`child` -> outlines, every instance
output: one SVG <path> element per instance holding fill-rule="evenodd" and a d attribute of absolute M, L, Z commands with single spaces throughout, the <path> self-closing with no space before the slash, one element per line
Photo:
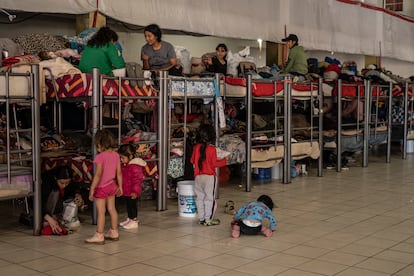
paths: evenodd
<path fill-rule="evenodd" d="M 105 243 L 105 239 L 119 241 L 118 226 L 118 214 L 115 205 L 115 195 L 119 196 L 122 195 L 122 174 L 119 154 L 114 150 L 115 144 L 115 139 L 113 135 L 109 130 L 104 129 L 102 130 L 98 130 L 94 138 L 94 143 L 99 153 L 95 156 L 94 163 L 96 167 L 89 195 L 89 200 L 95 200 L 97 215 L 97 230 L 93 237 L 85 240 L 86 243 L 103 244 Z M 105 225 L 105 219 L 106 209 L 110 213 L 111 227 L 105 235 L 103 234 Z"/>
<path fill-rule="evenodd" d="M 216 139 L 215 129 L 212 125 L 202 124 L 199 128 L 197 135 L 197 140 L 198 144 L 195 145 L 193 151 L 190 161 L 193 165 L 194 169 L 195 184 L 194 186 L 196 197 L 196 203 L 198 214 L 199 224 L 208 226 L 221 224 L 218 219 L 213 219 L 215 211 L 217 207 L 215 199 L 217 180 L 215 169 L 226 165 L 226 159 L 217 160 L 217 153 L 216 148 L 213 144 Z"/>
<path fill-rule="evenodd" d="M 120 223 L 120 226 L 126 229 L 133 229 L 138 228 L 137 212 L 137 200 L 140 196 L 142 191 L 142 183 L 145 176 L 145 172 L 144 170 L 147 164 L 143 159 L 139 158 L 135 158 L 136 148 L 130 144 L 120 145 L 118 152 L 121 158 L 122 168 L 123 196 L 125 198 L 128 216 L 126 220 Z"/>
<path fill-rule="evenodd" d="M 265 195 L 261 195 L 256 202 L 250 202 L 243 205 L 235 214 L 231 223 L 232 227 L 232 238 L 238 238 L 241 233 L 248 235 L 255 235 L 261 233 L 267 237 L 271 237 L 276 226 L 277 221 L 272 212 L 274 205 L 273 201 L 269 196 Z M 269 220 L 269 227 L 265 226 L 263 223 L 264 218 Z"/>

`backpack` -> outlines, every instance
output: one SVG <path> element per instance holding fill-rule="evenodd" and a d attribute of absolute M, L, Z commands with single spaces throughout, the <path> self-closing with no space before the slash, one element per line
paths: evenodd
<path fill-rule="evenodd" d="M 131 86 L 133 87 L 137 86 L 139 87 L 143 87 L 143 80 L 136 80 L 139 79 L 143 79 L 144 77 L 144 71 L 141 65 L 135 62 L 127 62 L 126 65 L 126 76 L 129 78 L 134 78 L 134 80 L 129 80 Z"/>

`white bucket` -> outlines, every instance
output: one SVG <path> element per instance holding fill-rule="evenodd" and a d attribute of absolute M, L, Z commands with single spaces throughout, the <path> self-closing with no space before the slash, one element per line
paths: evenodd
<path fill-rule="evenodd" d="M 196 211 L 197 211 L 195 198 L 194 185 L 194 181 L 179 181 L 177 184 L 178 202 L 178 206 L 179 216 L 186 217 L 196 217 Z"/>
<path fill-rule="evenodd" d="M 407 140 L 407 151 L 405 152 L 410 153 L 414 153 L 414 140 Z"/>
<path fill-rule="evenodd" d="M 281 179 L 283 174 L 282 173 L 283 169 L 282 167 L 282 163 L 277 163 L 279 164 L 275 164 L 272 168 L 271 171 L 272 179 Z"/>

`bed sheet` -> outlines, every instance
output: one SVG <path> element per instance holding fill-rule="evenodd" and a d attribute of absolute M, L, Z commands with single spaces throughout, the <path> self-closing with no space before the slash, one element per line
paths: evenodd
<path fill-rule="evenodd" d="M 70 74 L 64 75 L 55 79 L 56 91 L 55 90 L 52 80 L 46 79 L 47 92 L 47 98 L 62 98 L 85 97 L 92 96 L 92 74 L 80 73 L 82 74 Z M 150 86 L 141 87 L 135 86 L 131 86 L 129 80 L 121 80 L 121 90 L 122 96 L 156 96 L 158 92 Z M 119 80 L 109 79 L 103 79 L 102 88 L 103 94 L 106 96 L 119 96 Z"/>
<path fill-rule="evenodd" d="M 270 168 L 279 163 L 283 160 L 284 156 L 284 145 L 279 145 L 270 147 L 267 150 L 251 149 L 252 161 L 251 168 Z M 310 142 L 300 142 L 291 144 L 291 154 L 292 160 L 299 160 L 308 157 L 315 159 L 319 158 L 320 154 L 319 143 L 315 141 Z"/>
<path fill-rule="evenodd" d="M 88 159 L 84 156 L 82 156 L 75 154 L 63 156 L 59 156 L 51 157 L 53 156 L 46 157 L 42 157 L 42 161 L 41 168 L 42 172 L 50 170 L 60 166 L 68 166 L 74 171 L 74 176 L 73 181 L 78 182 L 91 183 L 92 181 L 93 161 Z"/>
<path fill-rule="evenodd" d="M 341 152 L 355 152 L 363 150 L 364 145 L 363 132 L 355 135 L 341 135 Z M 372 134 L 371 132 L 367 143 L 371 146 L 373 146 L 387 143 L 388 132 L 376 132 Z M 336 149 L 337 145 L 336 141 L 336 137 L 332 137 L 325 142 L 324 147 L 327 149 Z"/>
<path fill-rule="evenodd" d="M 221 89 L 221 95 L 228 97 L 246 97 L 247 88 L 246 90 L 247 80 L 244 78 L 234 78 L 226 77 L 225 81 L 226 85 L 225 94 L 223 89 Z M 316 82 L 314 85 L 306 84 L 301 84 L 292 84 L 292 97 L 301 97 L 318 96 L 318 87 Z M 252 83 L 252 94 L 257 97 L 264 96 L 270 96 L 274 95 L 275 88 L 273 83 L 269 82 L 263 82 L 257 81 Z M 324 82 L 322 88 L 322 89 L 325 96 L 332 96 L 332 87 Z M 283 95 L 284 83 L 277 83 L 276 88 L 277 94 L 281 96 Z"/>
<path fill-rule="evenodd" d="M 2 164 L 0 167 L 0 199 L 8 198 L 8 197 L 12 198 L 28 196 L 33 190 L 33 182 L 31 168 L 24 167 L 12 166 L 11 169 L 12 173 L 11 174 L 10 183 L 8 183 L 7 172 L 7 166 Z"/>
<path fill-rule="evenodd" d="M 246 149 L 245 142 L 237 135 L 224 135 L 219 138 L 218 144 L 218 148 L 225 151 L 231 153 L 229 154 L 227 163 L 228 165 L 232 164 L 243 163 L 246 159 Z"/>
<path fill-rule="evenodd" d="M 174 97 L 183 97 L 185 94 L 185 87 L 187 84 L 187 96 L 215 96 L 214 84 L 212 80 L 203 80 L 202 78 L 192 79 L 188 79 L 184 80 L 181 78 L 177 78 L 171 77 L 171 95 Z"/>

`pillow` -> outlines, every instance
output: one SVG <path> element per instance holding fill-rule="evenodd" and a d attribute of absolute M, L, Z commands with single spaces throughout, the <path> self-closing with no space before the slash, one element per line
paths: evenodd
<path fill-rule="evenodd" d="M 191 73 L 194 74 L 199 74 L 205 71 L 206 69 L 203 63 L 202 62 L 202 58 L 200 57 L 192 57 L 191 60 Z"/>

